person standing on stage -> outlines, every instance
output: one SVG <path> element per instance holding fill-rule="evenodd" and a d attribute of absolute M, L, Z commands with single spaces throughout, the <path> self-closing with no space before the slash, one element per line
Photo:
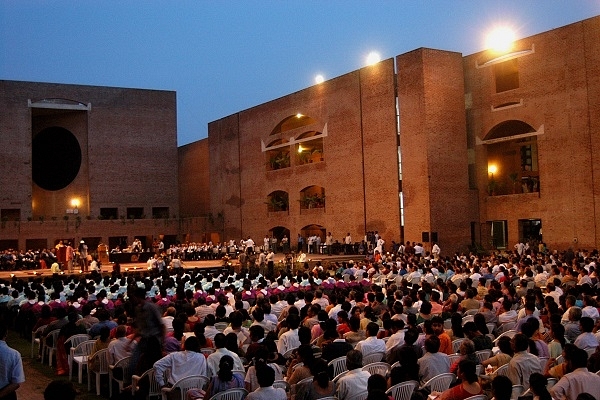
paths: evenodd
<path fill-rule="evenodd" d="M 81 240 L 78 248 L 80 260 L 80 266 L 83 271 L 87 271 L 88 261 L 87 259 L 88 255 L 88 246 L 86 245 L 84 240 Z"/>

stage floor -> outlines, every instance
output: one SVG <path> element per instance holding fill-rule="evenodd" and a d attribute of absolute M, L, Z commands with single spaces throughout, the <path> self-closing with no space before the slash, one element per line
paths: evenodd
<path fill-rule="evenodd" d="M 27 278 L 52 275 L 50 269 L 39 269 L 35 270 L 9 271 L 0 271 L 0 279 L 9 279 L 13 277 L 23 278 Z M 353 260 L 358 261 L 364 257 L 356 255 L 325 255 L 319 254 L 314 256 L 310 253 L 308 258 L 312 265 L 316 261 L 326 262 L 345 261 Z M 186 261 L 182 262 L 184 269 L 192 269 L 196 268 L 209 269 L 222 267 L 222 260 L 203 260 L 201 261 Z M 130 271 L 137 271 L 141 272 L 147 269 L 147 263 L 126 263 L 121 265 L 121 272 Z M 114 265 L 110 263 L 101 266 L 102 274 L 111 273 Z M 284 254 L 275 254 L 275 262 L 278 263 L 284 258 Z M 231 260 L 233 266 L 237 266 L 237 260 Z M 78 269 L 74 269 L 74 274 L 80 273 Z M 69 275 L 69 271 L 63 271 L 65 275 Z"/>

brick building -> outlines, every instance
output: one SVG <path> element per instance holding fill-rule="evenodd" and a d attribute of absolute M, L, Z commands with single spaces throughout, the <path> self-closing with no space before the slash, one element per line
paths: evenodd
<path fill-rule="evenodd" d="M 162 236 L 165 241 L 175 241 L 179 226 L 176 218 L 179 214 L 178 185 L 177 179 L 176 92 L 11 81 L 0 81 L 0 191 L 0 248 L 36 249 L 54 246 L 58 240 L 78 241 L 84 238 L 92 250 L 101 242 L 114 247 L 132 242 L 138 236 L 146 247 L 150 247 L 153 237 Z"/>
<path fill-rule="evenodd" d="M 297 236 L 319 235 L 323 241 L 328 231 L 340 242 L 349 232 L 354 242 L 360 241 L 367 231 L 378 231 L 387 242 L 406 240 L 422 242 L 428 250 L 436 240 L 445 254 L 479 244 L 487 248 L 510 248 L 519 240 L 545 241 L 551 248 L 598 248 L 600 173 L 596 157 L 600 146 L 600 16 L 516 41 L 507 53 L 485 51 L 466 56 L 450 51 L 420 48 L 208 123 L 208 138 L 177 148 L 175 92 L 0 81 L 0 208 L 1 214 L 0 247 L 30 248 L 50 246 L 63 237 L 115 244 L 141 237 L 146 245 L 160 234 L 169 241 L 237 240 L 250 235 L 259 246 L 266 234 L 288 239 L 295 248 Z"/>
<path fill-rule="evenodd" d="M 203 193 L 210 198 L 210 211 L 222 217 L 224 238 L 250 236 L 261 245 L 264 235 L 288 236 L 294 246 L 298 234 L 305 236 L 330 232 L 339 241 L 349 232 L 355 242 L 362 239 L 366 231 L 378 231 L 390 244 L 392 240 L 422 241 L 427 249 L 436 240 L 444 251 L 466 250 L 468 245 L 479 244 L 485 247 L 510 248 L 519 240 L 543 241 L 554 248 L 579 247 L 599 247 L 596 228 L 600 215 L 596 205 L 600 190 L 596 158 L 600 143 L 600 17 L 595 17 L 517 41 L 509 51 L 497 54 L 490 50 L 466 56 L 453 52 L 420 48 L 209 123 L 207 143 L 201 152 L 209 158 L 210 189 Z"/>

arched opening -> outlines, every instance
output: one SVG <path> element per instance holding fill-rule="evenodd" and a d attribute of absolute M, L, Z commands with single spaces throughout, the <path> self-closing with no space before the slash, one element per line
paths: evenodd
<path fill-rule="evenodd" d="M 290 231 L 288 228 L 281 226 L 277 226 L 269 229 L 269 236 L 273 237 L 277 239 L 277 252 L 280 251 L 287 253 L 290 251 L 290 244 L 289 240 L 290 236 Z"/>
<path fill-rule="evenodd" d="M 486 136 L 484 140 L 496 140 L 505 138 L 506 140 L 495 141 L 486 145 L 488 173 L 488 195 L 503 195 L 539 192 L 540 188 L 537 142 L 537 135 L 527 135 L 536 132 L 534 128 L 522 121 L 510 120 L 501 123 L 492 128 Z"/>
<path fill-rule="evenodd" d="M 321 137 L 322 133 L 315 131 L 309 131 L 301 134 L 296 138 L 296 140 L 314 137 L 314 139 L 301 142 L 295 146 L 296 160 L 297 165 L 303 165 L 317 162 L 324 161 L 323 144 L 323 138 Z"/>
<path fill-rule="evenodd" d="M 287 192 L 283 191 L 273 191 L 267 196 L 267 200 L 266 205 L 267 203 L 268 212 L 274 212 L 289 211 L 289 196 Z"/>
<path fill-rule="evenodd" d="M 300 191 L 300 206 L 301 210 L 319 208 L 325 208 L 325 189 L 320 186 L 312 185 L 314 186 L 309 186 Z"/>
<path fill-rule="evenodd" d="M 290 153 L 289 146 L 278 147 L 273 149 L 268 148 L 281 145 L 288 141 L 282 139 L 278 139 L 271 142 L 267 145 L 266 158 L 266 162 L 267 170 L 276 170 L 290 167 Z"/>
<path fill-rule="evenodd" d="M 316 121 L 310 117 L 299 113 L 298 114 L 289 116 L 285 118 L 278 123 L 272 131 L 270 135 L 280 134 L 287 131 L 314 124 Z"/>
<path fill-rule="evenodd" d="M 307 249 L 308 253 L 316 254 L 321 252 L 321 248 L 325 241 L 326 234 L 326 230 L 323 226 L 315 224 L 304 226 L 301 230 L 301 234 L 305 239 L 305 245 Z"/>

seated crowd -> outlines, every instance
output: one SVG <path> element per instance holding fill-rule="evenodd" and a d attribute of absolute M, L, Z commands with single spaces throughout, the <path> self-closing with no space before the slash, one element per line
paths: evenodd
<path fill-rule="evenodd" d="M 126 382 L 153 368 L 153 378 L 161 388 L 171 388 L 184 377 L 206 376 L 206 385 L 186 391 L 188 398 L 209 398 L 227 389 L 246 389 L 249 399 L 283 400 L 291 395 L 303 400 L 334 396 L 341 400 L 382 400 L 396 396 L 395 385 L 413 381 L 412 399 L 425 399 L 429 394 L 441 400 L 460 400 L 482 394 L 502 400 L 511 398 L 513 386 L 539 398 L 575 399 L 584 392 L 600 399 L 600 371 L 598 288 L 595 253 L 515 254 L 500 256 L 458 256 L 438 258 L 401 255 L 384 257 L 379 263 L 364 262 L 332 263 L 329 270 L 320 265 L 291 273 L 282 270 L 275 276 L 264 276 L 244 270 L 207 274 L 200 270 L 166 269 L 161 272 L 93 274 L 82 276 L 57 275 L 26 280 L 14 278 L 0 284 L 0 303 L 5 313 L 16 312 L 16 327 L 24 336 L 35 332 L 44 340 L 57 329 L 56 374 L 69 374 L 70 336 L 87 333 L 94 341 L 89 368 L 95 368 L 94 353 L 104 349 L 110 365 L 130 356 L 129 367 L 120 371 Z M 147 378 L 135 383 L 134 394 L 145 399 L 151 385 Z M 451 374 L 448 383 L 439 387 L 433 383 L 442 374 Z"/>

